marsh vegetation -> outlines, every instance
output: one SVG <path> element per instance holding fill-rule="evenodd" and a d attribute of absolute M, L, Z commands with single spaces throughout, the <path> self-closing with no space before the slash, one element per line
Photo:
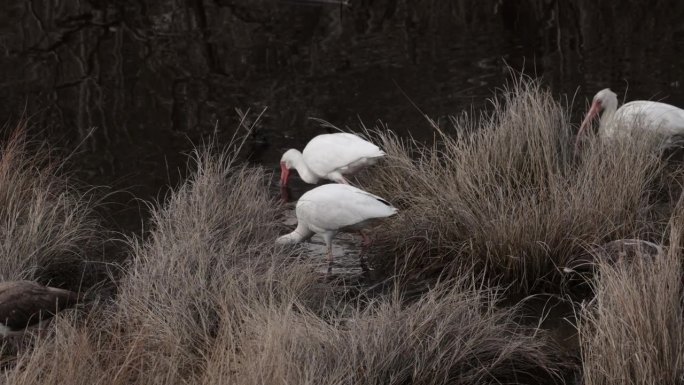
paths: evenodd
<path fill-rule="evenodd" d="M 683 204 L 679 197 L 680 167 L 657 152 L 657 138 L 639 137 L 609 144 L 593 137 L 579 153 L 573 153 L 573 128 L 568 119 L 569 104 L 557 100 L 535 81 L 521 80 L 494 96 L 490 114 L 453 116 L 448 126 L 436 126 L 433 144 L 403 139 L 383 127 L 369 128 L 365 133 L 388 153 L 387 161 L 369 170 L 355 183 L 392 201 L 400 213 L 376 228 L 371 257 L 372 277 L 356 280 L 322 274 L 305 248 L 275 246 L 274 239 L 288 231 L 281 218 L 287 207 L 267 188 L 273 175 L 263 168 L 240 163 L 236 148 L 198 147 L 189 159 L 189 177 L 158 202 L 150 203 L 151 225 L 147 233 L 128 237 L 104 231 L 95 210 L 100 193 L 75 182 L 45 148 L 22 139 L 21 130 L 2 145 L 0 163 L 0 237 L 2 279 L 28 278 L 89 292 L 89 304 L 57 316 L 47 333 L 5 343 L 3 382 L 10 384 L 66 383 L 75 384 L 550 384 L 682 384 L 683 367 L 681 240 L 684 233 Z M 570 306 L 573 316 L 561 319 L 576 331 L 572 339 L 560 339 L 544 322 L 549 316 L 543 307 L 532 317 L 526 308 L 531 299 L 543 295 Z M 604 244 L 629 238 L 660 244 L 662 252 L 610 258 L 596 251 Z M 124 262 L 109 262 L 103 244 L 114 241 L 123 246 Z M 92 261 L 100 261 L 107 268 L 87 269 Z"/>

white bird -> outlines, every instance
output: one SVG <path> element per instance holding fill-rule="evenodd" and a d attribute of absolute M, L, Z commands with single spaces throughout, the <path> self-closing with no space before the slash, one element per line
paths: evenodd
<path fill-rule="evenodd" d="M 350 185 L 338 184 L 327 184 L 315 188 L 302 195 L 296 204 L 297 227 L 294 231 L 277 239 L 276 244 L 287 244 L 296 243 L 307 240 L 315 234 L 321 234 L 325 240 L 329 265 L 333 263 L 332 240 L 339 231 L 350 232 L 360 232 L 364 239 L 364 247 L 367 246 L 367 237 L 360 231 L 375 219 L 388 217 L 397 213 L 397 209 L 384 199 Z"/>
<path fill-rule="evenodd" d="M 684 110 L 665 103 L 639 100 L 627 103 L 618 109 L 618 102 L 617 95 L 607 88 L 600 91 L 594 96 L 592 104 L 580 127 L 577 137 L 575 146 L 577 149 L 582 134 L 591 123 L 593 119 L 601 113 L 599 133 L 602 138 L 610 138 L 630 131 L 635 127 L 642 127 L 667 136 L 671 136 L 684 133 Z"/>
<path fill-rule="evenodd" d="M 281 186 L 286 188 L 291 169 L 295 168 L 303 181 L 310 184 L 315 184 L 321 179 L 328 179 L 340 183 L 349 184 L 343 175 L 351 175 L 368 166 L 375 164 L 385 153 L 377 146 L 353 134 L 347 133 L 334 133 L 319 135 L 310 140 L 301 153 L 295 149 L 291 149 L 285 152 L 280 160 L 281 172 Z"/>

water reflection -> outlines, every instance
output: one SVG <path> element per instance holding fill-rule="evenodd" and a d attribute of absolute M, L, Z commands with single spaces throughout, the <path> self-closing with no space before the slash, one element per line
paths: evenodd
<path fill-rule="evenodd" d="M 433 134 L 416 107 L 436 120 L 465 109 L 484 107 L 493 90 L 507 80 L 506 65 L 541 77 L 558 93 L 590 98 L 597 90 L 610 86 L 622 97 L 628 88 L 627 99 L 661 99 L 684 107 L 684 94 L 679 86 L 683 71 L 684 25 L 680 21 L 684 3 L 670 1 L 615 3 L 584 0 L 564 1 L 463 0 L 438 2 L 423 0 L 340 1 L 328 0 L 225 0 L 190 2 L 175 0 L 101 2 L 87 1 L 7 0 L 0 18 L 0 45 L 3 59 L 0 63 L 0 112 L 5 120 L 18 117 L 26 105 L 37 129 L 72 146 L 83 141 L 93 126 L 97 128 L 76 160 L 81 177 L 90 183 L 126 188 L 141 199 L 158 196 L 165 186 L 179 182 L 191 146 L 216 132 L 219 142 L 227 142 L 238 125 L 236 109 L 258 111 L 268 106 L 258 130 L 252 133 L 247 150 L 251 161 L 275 167 L 284 149 L 299 148 L 313 136 L 326 131 L 308 117 L 319 117 L 341 126 L 359 127 L 359 120 L 370 126 L 379 118 L 396 131 L 428 140 Z M 127 215 L 137 225 L 137 209 Z"/>

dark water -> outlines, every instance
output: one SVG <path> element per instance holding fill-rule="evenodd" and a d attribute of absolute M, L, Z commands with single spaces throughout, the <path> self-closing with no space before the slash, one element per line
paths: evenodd
<path fill-rule="evenodd" d="M 204 0 L 108 1 L 6 0 L 0 15 L 0 120 L 14 121 L 25 111 L 32 119 L 34 130 L 68 150 L 84 142 L 72 165 L 85 182 L 129 191 L 116 197 L 123 204 L 112 214 L 122 228 L 133 229 L 140 222 L 135 198 L 162 197 L 166 186 L 176 184 L 184 174 L 186 155 L 194 144 L 215 135 L 220 143 L 226 143 L 238 127 L 238 111 L 252 111 L 251 118 L 268 106 L 246 146 L 250 161 L 275 168 L 284 148 L 303 146 L 313 135 L 326 131 L 309 117 L 321 118 L 340 126 L 358 127 L 360 120 L 370 127 L 379 119 L 398 132 L 428 139 L 433 133 L 413 104 L 435 119 L 486 105 L 486 99 L 509 78 L 507 66 L 542 78 L 558 96 L 578 94 L 580 106 L 599 89 L 609 87 L 630 99 L 658 99 L 684 107 L 684 54 L 684 2 L 674 1 L 446 0 L 350 0 L 345 3 L 333 0 Z"/>

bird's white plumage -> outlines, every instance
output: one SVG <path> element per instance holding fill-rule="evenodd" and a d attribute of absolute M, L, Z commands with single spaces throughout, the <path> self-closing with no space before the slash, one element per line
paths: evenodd
<path fill-rule="evenodd" d="M 395 214 L 398 210 L 383 199 L 353 186 L 340 184 L 327 184 L 313 189 L 302 195 L 296 206 L 296 213 L 299 223 L 304 223 L 312 232 L 321 233 L 329 231 L 338 231 L 356 227 L 371 219 L 388 217 Z"/>
<path fill-rule="evenodd" d="M 342 174 L 353 173 L 357 171 L 361 168 L 372 164 L 385 154 L 379 147 L 353 134 L 347 133 L 335 133 L 319 135 L 310 140 L 302 152 L 303 158 L 306 163 L 313 172 L 322 177 L 325 177 L 332 172 L 338 171 Z"/>
<path fill-rule="evenodd" d="M 664 135 L 674 135 L 684 133 L 684 110 L 679 108 L 665 103 L 650 101 L 632 101 L 624 105 L 612 113 L 608 110 L 604 111 L 604 115 L 601 120 L 600 133 L 602 137 L 612 137 L 629 132 L 636 127 L 649 129 Z"/>
<path fill-rule="evenodd" d="M 287 168 L 296 168 L 302 180 L 308 183 L 316 183 L 322 178 L 344 183 L 344 175 L 354 174 L 363 168 L 375 164 L 385 153 L 379 147 L 353 134 L 347 133 L 320 134 L 310 140 L 301 153 L 294 149 L 288 150 L 281 159 L 281 163 Z M 287 182 L 286 177 L 283 183 Z"/>
<path fill-rule="evenodd" d="M 339 231 L 359 231 L 374 219 L 389 217 L 397 213 L 397 209 L 392 206 L 384 199 L 355 187 L 344 184 L 327 184 L 313 189 L 302 195 L 298 201 L 295 210 L 298 222 L 297 228 L 292 232 L 277 239 L 276 243 L 281 244 L 296 243 L 307 239 L 317 233 L 323 236 L 328 250 L 328 260 L 332 264 L 332 240 Z"/>

